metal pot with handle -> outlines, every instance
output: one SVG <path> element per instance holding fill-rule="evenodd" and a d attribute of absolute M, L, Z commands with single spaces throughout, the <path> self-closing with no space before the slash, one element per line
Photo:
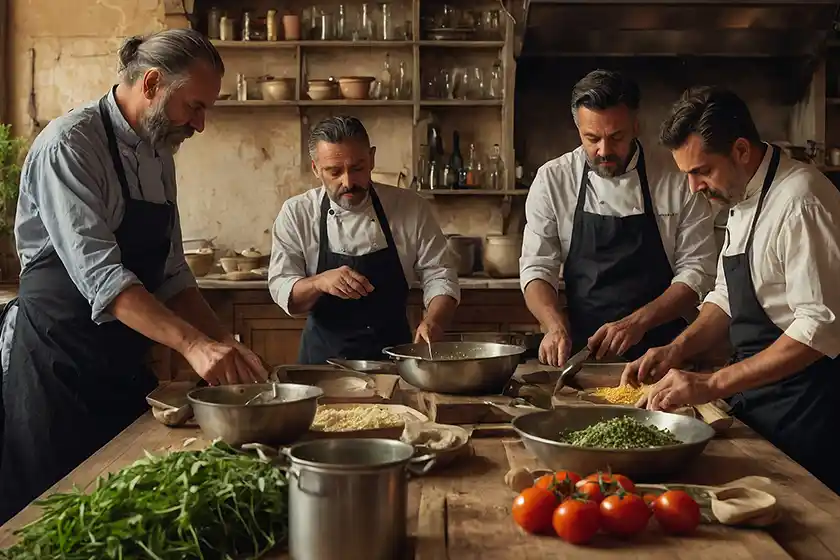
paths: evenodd
<path fill-rule="evenodd" d="M 519 260 L 521 256 L 522 243 L 523 239 L 521 235 L 489 235 L 484 239 L 483 258 L 484 271 L 492 278 L 515 278 L 519 276 Z"/>
<path fill-rule="evenodd" d="M 422 475 L 430 469 L 434 462 L 429 456 L 414 457 L 414 447 L 394 439 L 327 439 L 298 443 L 284 452 L 289 461 L 289 551 L 293 560 L 388 560 L 401 557 L 406 543 L 407 491 L 408 473 Z"/>

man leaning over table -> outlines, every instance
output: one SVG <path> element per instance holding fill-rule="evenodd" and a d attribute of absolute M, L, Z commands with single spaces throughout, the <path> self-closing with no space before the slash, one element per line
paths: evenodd
<path fill-rule="evenodd" d="M 652 410 L 667 410 L 682 405 L 701 404 L 719 398 L 727 399 L 735 415 L 839 494 L 840 478 L 836 474 L 834 442 L 840 421 L 840 326 L 840 191 L 813 166 L 790 159 L 778 148 L 762 141 L 747 107 L 737 95 L 724 89 L 703 87 L 688 90 L 676 104 L 661 130 L 661 142 L 670 149 L 679 168 L 688 174 L 690 188 L 731 206 L 715 289 L 706 297 L 698 319 L 669 345 L 652 350 L 626 367 L 621 381 L 635 385 L 642 381 L 657 380 L 642 403 Z M 732 363 L 714 373 L 693 373 L 676 369 L 688 359 L 723 342 L 727 334 L 735 351 Z"/>
<path fill-rule="evenodd" d="M 274 225 L 272 254 L 269 270 L 269 289 L 274 301 L 291 316 L 308 315 L 300 345 L 299 363 L 320 364 L 331 358 L 381 360 L 384 347 L 412 342 L 411 328 L 405 315 L 410 285 L 416 281 L 421 283 L 426 312 L 413 340 L 432 342 L 440 339 L 460 300 L 458 277 L 443 234 L 432 213 L 430 205 L 414 191 L 373 183 L 370 176 L 375 164 L 375 150 L 362 123 L 355 117 L 335 116 L 318 123 L 310 134 L 309 149 L 313 172 L 322 185 L 285 201 Z"/>

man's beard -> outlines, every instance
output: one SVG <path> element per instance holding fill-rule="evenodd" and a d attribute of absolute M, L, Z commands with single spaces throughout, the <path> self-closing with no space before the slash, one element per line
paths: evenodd
<path fill-rule="evenodd" d="M 139 124 L 142 136 L 155 148 L 162 146 L 168 146 L 173 152 L 177 152 L 182 142 L 193 135 L 196 130 L 188 124 L 175 126 L 166 114 L 165 108 L 170 96 L 168 92 L 159 102 L 153 105 L 141 116 Z"/>
<path fill-rule="evenodd" d="M 625 173 L 627 165 L 616 155 L 612 155 L 604 157 L 596 156 L 591 159 L 587 153 L 586 158 L 590 167 L 598 176 L 606 178 L 613 178 L 621 175 Z M 611 166 L 602 165 L 608 162 L 615 164 Z"/>
<path fill-rule="evenodd" d="M 335 193 L 327 188 L 328 195 L 336 204 L 345 209 L 349 210 L 361 204 L 366 200 L 368 189 L 358 185 L 354 185 L 352 186 L 339 188 Z M 355 198 L 346 198 L 344 194 L 363 195 L 357 202 Z"/>

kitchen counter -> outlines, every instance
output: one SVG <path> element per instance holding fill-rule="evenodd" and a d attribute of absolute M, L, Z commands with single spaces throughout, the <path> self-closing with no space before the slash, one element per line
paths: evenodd
<path fill-rule="evenodd" d="M 268 285 L 267 280 L 255 280 L 237 281 L 225 280 L 222 275 L 209 275 L 197 279 L 198 285 L 201 289 L 224 289 L 261 290 L 267 289 Z M 520 290 L 519 278 L 501 279 L 495 279 L 484 277 L 465 277 L 459 279 L 459 283 L 462 289 L 487 289 Z M 411 289 L 420 289 L 420 283 L 412 283 Z"/>
<path fill-rule="evenodd" d="M 617 541 L 600 535 L 592 547 L 573 547 L 555 538 L 529 536 L 519 531 L 510 518 L 510 506 L 515 494 L 502 483 L 504 475 L 514 461 L 516 445 L 512 437 L 473 437 L 473 455 L 462 457 L 455 465 L 409 482 L 408 531 L 413 537 L 406 558 L 435 560 L 481 558 L 493 559 L 566 558 L 574 560 L 650 558 L 654 560 L 691 559 L 704 560 L 709 558 L 771 560 L 792 558 L 797 560 L 840 559 L 840 499 L 803 469 L 738 421 L 728 433 L 711 441 L 703 454 L 678 477 L 679 481 L 704 484 L 722 484 L 749 475 L 769 477 L 776 484 L 772 487 L 784 511 L 779 523 L 766 530 L 747 530 L 715 525 L 703 525 L 694 536 L 685 538 L 663 536 L 653 528 L 631 541 Z M 155 453 L 180 450 L 187 438 L 198 437 L 192 448 L 207 444 L 196 428 L 168 429 L 146 414 L 54 486 L 48 493 L 70 490 L 74 486 L 90 490 L 98 476 L 115 471 L 142 457 L 145 450 Z M 9 547 L 15 540 L 13 531 L 36 518 L 39 508 L 31 505 L 0 528 L 0 548 Z M 410 403 L 410 392 L 403 391 L 403 400 Z M 284 553 L 279 553 L 269 558 L 288 558 Z M 530 363 L 519 367 L 533 369 Z"/>

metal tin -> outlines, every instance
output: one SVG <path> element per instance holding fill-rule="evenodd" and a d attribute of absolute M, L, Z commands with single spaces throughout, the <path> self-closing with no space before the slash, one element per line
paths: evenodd
<path fill-rule="evenodd" d="M 278 21 L 277 10 L 272 9 L 267 11 L 266 26 L 266 39 L 269 41 L 278 41 Z"/>

